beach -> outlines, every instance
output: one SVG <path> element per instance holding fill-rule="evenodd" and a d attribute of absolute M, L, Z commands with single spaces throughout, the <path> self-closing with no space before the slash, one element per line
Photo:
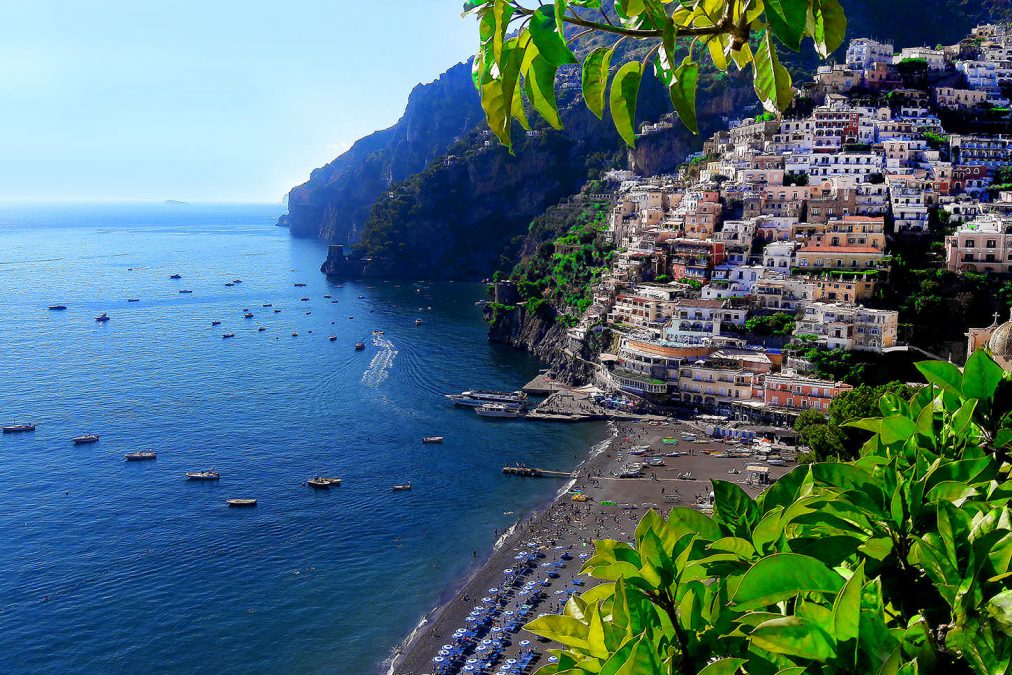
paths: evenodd
<path fill-rule="evenodd" d="M 583 563 L 593 552 L 592 540 L 608 538 L 631 542 L 638 521 L 650 507 L 665 515 L 674 506 L 700 507 L 709 501 L 712 478 L 738 483 L 753 496 L 763 489 L 746 468 L 760 460 L 725 457 L 729 444 L 702 434 L 701 426 L 690 421 L 613 422 L 611 437 L 594 446 L 570 479 L 562 479 L 557 497 L 543 508 L 520 519 L 512 529 L 501 536 L 492 552 L 450 596 L 448 600 L 428 613 L 383 667 L 389 675 L 417 675 L 434 672 L 459 653 L 459 646 L 472 639 L 481 651 L 469 649 L 457 660 L 472 665 L 475 672 L 484 655 L 496 651 L 496 673 L 505 664 L 512 668 L 504 672 L 522 672 L 522 664 L 529 662 L 528 671 L 548 662 L 548 650 L 560 646 L 541 642 L 521 628 L 514 634 L 512 630 L 544 613 L 558 613 L 572 592 L 584 591 L 595 582 L 578 574 Z M 645 466 L 639 478 L 618 477 L 633 463 L 642 464 L 646 459 L 661 466 Z M 791 461 L 785 466 L 767 468 L 771 482 L 794 467 Z M 476 617 L 486 626 L 471 632 Z M 549 478 L 515 478 L 519 480 L 554 480 Z"/>

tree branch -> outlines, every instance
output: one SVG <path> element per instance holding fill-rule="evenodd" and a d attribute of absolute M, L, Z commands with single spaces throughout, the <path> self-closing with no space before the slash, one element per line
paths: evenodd
<path fill-rule="evenodd" d="M 600 22 L 590 21 L 577 16 L 567 15 L 562 18 L 564 22 L 581 27 L 638 39 L 663 38 L 663 32 L 659 29 L 631 29 Z M 735 31 L 733 12 L 729 12 L 722 20 L 715 25 L 710 27 L 682 28 L 677 31 L 677 37 L 693 37 L 718 35 Z M 531 16 L 537 11 L 515 4 L 515 14 L 522 16 Z"/>

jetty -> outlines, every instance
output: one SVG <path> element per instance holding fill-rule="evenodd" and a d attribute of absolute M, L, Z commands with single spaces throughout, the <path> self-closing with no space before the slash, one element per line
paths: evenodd
<path fill-rule="evenodd" d="M 524 477 L 545 477 L 568 478 L 574 478 L 576 474 L 569 472 L 557 471 L 517 465 L 511 466 L 507 465 L 502 468 L 502 474 Z"/>

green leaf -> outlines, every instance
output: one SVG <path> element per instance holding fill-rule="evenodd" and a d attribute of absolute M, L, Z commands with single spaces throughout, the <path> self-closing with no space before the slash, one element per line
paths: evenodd
<path fill-rule="evenodd" d="M 799 51 L 804 31 L 809 2 L 805 0 L 766 0 L 766 17 L 775 36 L 788 47 L 794 51 Z"/>
<path fill-rule="evenodd" d="M 863 560 L 851 577 L 845 584 L 834 601 L 833 612 L 834 638 L 839 642 L 858 638 L 860 623 L 861 597 L 865 579 Z"/>
<path fill-rule="evenodd" d="M 846 37 L 847 21 L 844 11 L 838 0 L 812 0 L 812 29 L 811 34 L 815 41 L 816 50 L 824 59 L 840 47 Z"/>
<path fill-rule="evenodd" d="M 822 592 L 836 594 L 844 584 L 844 579 L 817 559 L 808 556 L 791 553 L 780 553 L 761 559 L 745 573 L 731 599 L 737 611 L 745 611 L 765 607 L 804 592 Z"/>
<path fill-rule="evenodd" d="M 588 648 L 587 640 L 590 627 L 571 617 L 559 615 L 546 615 L 535 619 L 526 625 L 525 629 L 533 633 L 557 642 L 566 646 L 584 650 Z"/>
<path fill-rule="evenodd" d="M 584 62 L 582 72 L 582 89 L 585 103 L 594 115 L 601 119 L 604 111 L 606 91 L 611 59 L 613 52 L 612 48 L 602 47 L 594 50 L 587 56 Z"/>
<path fill-rule="evenodd" d="M 752 526 L 759 521 L 760 513 L 758 505 L 743 489 L 736 484 L 720 480 L 713 480 L 712 483 L 715 497 L 714 502 L 714 519 L 733 534 L 743 538 L 749 537 Z"/>
<path fill-rule="evenodd" d="M 1005 377 L 1004 371 L 985 350 L 977 350 L 970 357 L 965 364 L 962 383 L 962 392 L 965 397 L 989 401 L 993 398 L 998 386 Z"/>
<path fill-rule="evenodd" d="M 989 600 L 987 604 L 987 611 L 998 625 L 1005 635 L 1012 637 L 1012 589 L 1006 589 Z"/>
<path fill-rule="evenodd" d="M 558 112 L 558 105 L 554 85 L 557 72 L 557 68 L 539 55 L 532 60 L 524 81 L 525 89 L 528 99 L 534 108 L 554 129 L 560 130 L 564 127 Z"/>
<path fill-rule="evenodd" d="M 796 616 L 789 616 L 764 622 L 755 628 L 749 636 L 752 645 L 773 653 L 815 660 L 826 660 L 836 655 L 835 642 L 816 622 Z"/>
<path fill-rule="evenodd" d="M 668 526 L 674 530 L 676 536 L 680 537 L 687 532 L 693 532 L 698 534 L 699 538 L 705 541 L 714 541 L 723 537 L 720 528 L 713 519 L 695 510 L 684 507 L 674 507 L 670 512 L 668 518 Z"/>
<path fill-rule="evenodd" d="M 883 442 L 889 445 L 902 441 L 904 441 L 916 432 L 916 425 L 914 421 L 907 417 L 902 415 L 893 415 L 883 419 L 880 434 Z"/>
<path fill-rule="evenodd" d="M 754 57 L 753 66 L 754 77 L 753 84 L 758 97 L 768 111 L 773 112 L 783 111 L 790 105 L 793 95 L 791 76 L 779 61 L 770 31 L 766 30 L 760 40 Z"/>
<path fill-rule="evenodd" d="M 577 59 L 569 49 L 558 25 L 554 8 L 546 5 L 540 7 L 531 18 L 529 28 L 531 36 L 541 55 L 550 63 L 555 66 L 577 63 Z"/>
<path fill-rule="evenodd" d="M 675 71 L 674 80 L 669 89 L 672 103 L 679 117 L 688 129 L 695 134 L 699 134 L 696 110 L 696 100 L 699 71 L 699 64 L 692 62 L 691 57 L 687 56 Z"/>
<path fill-rule="evenodd" d="M 628 659 L 624 665 L 616 671 L 616 675 L 643 675 L 647 673 L 655 673 L 659 672 L 660 665 L 657 660 L 656 649 L 652 641 L 648 639 L 648 635 L 645 634 L 635 643 Z"/>
<path fill-rule="evenodd" d="M 735 675 L 747 661 L 746 659 L 736 658 L 723 658 L 709 664 L 697 673 L 697 675 Z"/>
<path fill-rule="evenodd" d="M 482 106 L 486 114 L 486 119 L 491 130 L 512 153 L 511 129 L 514 109 L 513 99 L 517 91 L 517 84 L 524 55 L 524 49 L 520 47 L 517 39 L 513 38 L 504 45 L 502 61 L 498 77 L 482 84 L 480 88 Z"/>
<path fill-rule="evenodd" d="M 962 394 L 963 375 L 954 364 L 942 361 L 925 361 L 914 364 L 929 383 L 958 396 Z"/>
<path fill-rule="evenodd" d="M 625 64 L 619 69 L 615 76 L 610 89 L 610 105 L 612 117 L 616 128 L 622 138 L 629 147 L 635 147 L 636 134 L 635 125 L 638 94 L 643 70 L 642 64 L 636 60 Z"/>

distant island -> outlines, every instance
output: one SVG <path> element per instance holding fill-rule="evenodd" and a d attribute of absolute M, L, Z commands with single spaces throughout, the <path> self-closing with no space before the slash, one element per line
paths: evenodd
<path fill-rule="evenodd" d="M 182 201 L 169 199 L 164 201 L 164 205 L 171 206 L 189 206 L 189 203 Z"/>

